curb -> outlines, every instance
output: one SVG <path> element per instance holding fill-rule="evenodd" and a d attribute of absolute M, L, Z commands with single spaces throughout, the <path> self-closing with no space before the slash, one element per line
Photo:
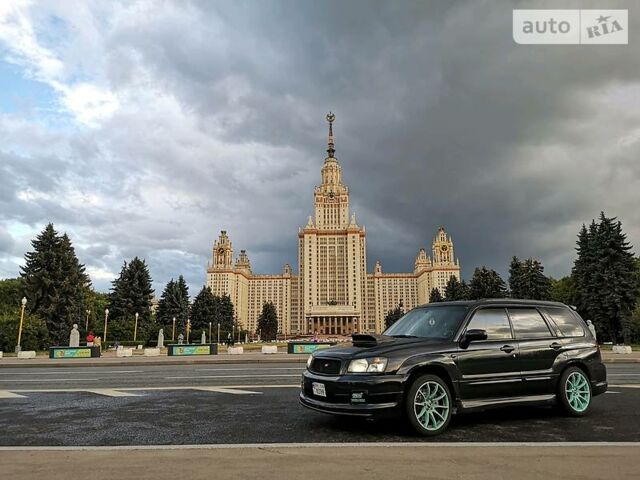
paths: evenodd
<path fill-rule="evenodd" d="M 248 364 L 281 363 L 306 364 L 307 360 L 307 355 L 302 355 L 294 357 L 282 358 L 245 358 L 243 359 L 241 355 L 237 356 L 233 355 L 232 358 L 215 358 L 203 360 L 186 359 L 172 360 L 162 360 L 160 359 L 148 360 L 103 359 L 89 362 L 78 362 L 71 359 L 60 360 L 49 362 L 43 362 L 24 360 L 7 363 L 0 361 L 0 369 L 7 368 L 63 368 L 86 367 L 135 366 L 154 366 L 177 365 L 185 365 Z"/>

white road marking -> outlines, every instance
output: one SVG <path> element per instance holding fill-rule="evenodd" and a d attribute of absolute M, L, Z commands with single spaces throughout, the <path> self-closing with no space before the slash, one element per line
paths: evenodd
<path fill-rule="evenodd" d="M 610 388 L 640 388 L 640 384 L 614 384 L 607 386 Z"/>
<path fill-rule="evenodd" d="M 618 394 L 622 392 L 613 391 L 609 391 L 609 390 L 604 393 L 609 394 Z"/>
<path fill-rule="evenodd" d="M 212 375 L 190 376 L 172 376 L 164 377 L 164 379 L 203 379 L 226 378 L 252 378 L 275 377 L 293 377 L 300 378 L 300 374 L 268 374 L 266 375 L 256 374 L 254 375 Z"/>
<path fill-rule="evenodd" d="M 105 389 L 85 388 L 32 389 L 24 389 L 0 390 L 0 399 L 7 398 L 20 398 L 26 396 L 22 394 L 37 393 L 92 393 L 116 397 L 133 396 L 137 395 L 129 392 L 160 391 L 170 391 L 193 390 L 208 391 L 221 393 L 240 394 L 261 394 L 262 392 L 253 391 L 258 389 L 281 388 L 300 388 L 300 384 L 268 384 L 266 385 L 232 385 L 210 386 L 172 386 L 150 387 L 129 387 Z"/>
<path fill-rule="evenodd" d="M 41 372 L 1 372 L 0 370 L 0 375 L 38 375 L 72 375 L 77 374 L 77 371 L 69 371 Z M 91 369 L 91 372 L 97 372 L 101 374 L 111 374 L 134 373 L 143 373 L 145 370 L 127 370 L 123 371 L 119 370 L 113 371 L 102 371 L 93 369 Z M 82 368 L 81 366 L 76 368 Z"/>
<path fill-rule="evenodd" d="M 305 367 L 265 367 L 261 368 L 217 368 L 213 369 L 209 368 L 199 369 L 194 370 L 198 372 L 205 371 L 213 371 L 211 372 L 220 371 L 252 371 L 257 372 L 255 371 L 276 370 L 293 370 L 301 372 L 305 370 Z"/>
<path fill-rule="evenodd" d="M 25 398 L 25 396 L 24 395 L 20 395 L 9 391 L 4 390 L 0 390 L 0 399 L 7 399 L 12 398 L 10 399 L 19 398 Z"/>
<path fill-rule="evenodd" d="M 206 444 L 184 445 L 147 445 L 91 446 L 14 446 L 0 447 L 0 451 L 108 451 L 131 450 L 198 450 L 221 449 L 245 449 L 249 448 L 266 449 L 315 448 L 335 448 L 339 449 L 350 448 L 431 448 L 494 448 L 503 449 L 507 447 L 529 448 L 534 447 L 561 448 L 598 448 L 609 447 L 613 448 L 624 447 L 640 448 L 640 442 L 519 442 L 419 442 L 374 442 L 366 443 L 362 442 L 308 443 L 257 443 L 235 444 Z"/>
<path fill-rule="evenodd" d="M 65 382 L 86 381 L 94 381 L 98 379 L 95 377 L 91 377 L 89 378 L 47 378 L 46 381 L 49 382 Z M 0 382 L 7 383 L 33 383 L 37 382 L 42 383 L 46 379 L 12 379 L 8 380 L 0 380 Z"/>
<path fill-rule="evenodd" d="M 608 373 L 607 375 L 608 377 L 619 376 L 640 376 L 640 373 L 630 373 L 612 374 Z"/>
<path fill-rule="evenodd" d="M 262 394 L 262 392 L 253 391 L 236 389 L 229 388 L 213 387 L 193 387 L 192 390 L 204 391 L 209 392 L 234 394 L 238 395 L 255 394 Z"/>
<path fill-rule="evenodd" d="M 99 388 L 101 389 L 92 389 L 84 390 L 87 392 L 105 396 L 114 397 L 123 397 L 140 396 L 140 394 L 131 393 L 112 389 Z"/>

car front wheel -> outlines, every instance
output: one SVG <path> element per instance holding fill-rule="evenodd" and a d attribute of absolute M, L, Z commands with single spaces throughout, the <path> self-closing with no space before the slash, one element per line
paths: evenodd
<path fill-rule="evenodd" d="M 440 377 L 433 375 L 422 375 L 413 382 L 407 393 L 405 403 L 406 413 L 410 423 L 415 431 L 425 436 L 429 436 L 438 435 L 446 429 L 450 421 L 452 410 L 452 400 L 450 391 L 447 385 Z"/>
<path fill-rule="evenodd" d="M 581 416 L 585 415 L 590 407 L 592 397 L 591 386 L 588 378 L 584 371 L 576 367 L 570 367 L 564 371 L 560 378 L 557 394 L 561 405 L 566 412 L 573 416 Z"/>

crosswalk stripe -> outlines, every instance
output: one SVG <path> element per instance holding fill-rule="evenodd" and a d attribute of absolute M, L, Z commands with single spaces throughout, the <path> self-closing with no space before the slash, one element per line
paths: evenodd
<path fill-rule="evenodd" d="M 25 396 L 8 391 L 4 390 L 0 390 L 0 399 L 17 398 L 25 398 Z"/>
<path fill-rule="evenodd" d="M 262 392 L 253 391 L 247 390 L 242 390 L 233 388 L 213 387 L 194 387 L 193 390 L 204 391 L 208 392 L 223 393 L 242 395 L 251 394 L 262 394 Z"/>
<path fill-rule="evenodd" d="M 111 389 L 87 389 L 86 392 L 92 393 L 105 396 L 114 397 L 123 397 L 142 396 L 136 393 L 132 393 Z"/>

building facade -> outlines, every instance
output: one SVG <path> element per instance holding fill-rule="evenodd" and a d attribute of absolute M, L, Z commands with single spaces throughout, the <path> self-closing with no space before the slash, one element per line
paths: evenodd
<path fill-rule="evenodd" d="M 384 273 L 380 262 L 376 262 L 373 272 L 367 273 L 366 231 L 349 211 L 349 188 L 343 183 L 341 167 L 336 157 L 332 125 L 336 117 L 329 113 L 328 155 L 321 170 L 321 183 L 314 190 L 314 216 L 310 216 L 305 227 L 298 229 L 298 272 L 294 273 L 290 265 L 285 265 L 281 274 L 270 275 L 253 274 L 247 252 L 243 249 L 235 259 L 232 242 L 224 230 L 213 245 L 212 259 L 207 268 L 207 284 L 215 295 L 229 295 L 234 305 L 239 324 L 250 331 L 256 331 L 258 318 L 265 302 L 272 302 L 276 306 L 280 333 L 285 335 L 314 334 L 344 335 L 356 332 L 382 332 L 386 314 L 401 303 L 406 310 L 428 302 L 431 290 L 436 287 L 443 293 L 449 278 L 454 276 L 460 279 L 460 263 L 454 256 L 453 242 L 442 226 L 431 243 L 431 257 L 423 247 L 419 250 L 412 273 Z"/>

